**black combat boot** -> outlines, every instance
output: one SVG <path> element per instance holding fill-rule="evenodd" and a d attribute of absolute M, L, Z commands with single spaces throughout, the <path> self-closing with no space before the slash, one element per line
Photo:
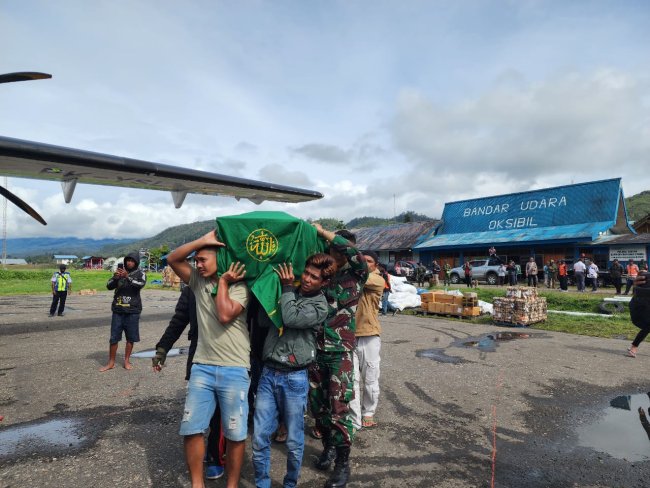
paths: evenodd
<path fill-rule="evenodd" d="M 336 455 L 336 450 L 332 443 L 331 434 L 331 430 L 322 428 L 318 430 L 320 430 L 323 436 L 322 438 L 323 450 L 319 457 L 314 461 L 315 467 L 320 470 L 325 471 L 329 469 L 333 460 L 335 459 Z"/>
<path fill-rule="evenodd" d="M 350 468 L 349 461 L 350 447 L 346 446 L 336 447 L 336 456 L 334 469 L 329 479 L 325 484 L 325 488 L 346 488 L 350 475 Z"/>

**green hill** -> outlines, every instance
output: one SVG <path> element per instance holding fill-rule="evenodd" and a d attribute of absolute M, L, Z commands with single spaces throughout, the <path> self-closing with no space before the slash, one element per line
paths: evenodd
<path fill-rule="evenodd" d="M 644 191 L 625 199 L 630 221 L 636 221 L 641 219 L 650 213 L 650 191 Z"/>
<path fill-rule="evenodd" d="M 215 227 L 215 220 L 209 220 L 171 227 L 150 238 L 133 241 L 127 244 L 106 245 L 100 249 L 100 255 L 107 256 L 121 256 L 140 248 L 152 249 L 167 245 L 170 249 L 174 249 L 184 243 L 189 242 L 203 235 Z M 354 228 L 390 225 L 396 222 L 410 222 L 428 220 L 432 218 L 410 211 L 401 214 L 395 219 L 388 219 L 373 217 L 363 217 L 355 218 L 345 224 L 341 220 L 328 218 L 317 220 L 323 227 L 333 230 L 340 228 Z"/>
<path fill-rule="evenodd" d="M 121 256 L 133 251 L 143 248 L 150 249 L 157 248 L 163 245 L 167 245 L 171 250 L 185 243 L 192 241 L 205 234 L 210 230 L 215 228 L 215 220 L 208 220 L 171 227 L 150 238 L 134 241 L 126 245 L 114 245 L 104 246 L 101 250 L 101 254 L 105 256 Z"/>

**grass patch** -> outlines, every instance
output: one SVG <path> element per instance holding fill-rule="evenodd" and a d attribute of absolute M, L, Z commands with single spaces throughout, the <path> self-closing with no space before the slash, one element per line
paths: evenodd
<path fill-rule="evenodd" d="M 549 313 L 546 321 L 531 325 L 529 328 L 597 337 L 633 340 L 639 329 L 632 324 L 627 306 L 623 313 L 612 316 L 575 316 Z M 569 293 L 564 293 L 554 290 L 538 289 L 539 296 L 546 297 L 549 310 L 595 313 L 599 313 L 598 306 L 606 296 L 614 296 L 614 290 L 611 294 Z M 504 297 L 506 293 L 506 288 L 488 287 L 480 287 L 470 291 L 476 292 L 480 300 L 491 303 L 494 297 Z M 483 316 L 472 319 L 457 319 L 471 323 L 493 324 L 491 316 Z M 465 287 L 457 287 L 460 291 L 465 292 L 469 290 Z M 436 289 L 445 289 L 440 286 Z"/>
<path fill-rule="evenodd" d="M 58 271 L 58 268 L 54 269 L 22 270 L 0 270 L 0 281 L 2 284 L 0 291 L 0 295 L 39 294 L 51 294 L 51 278 L 54 272 Z M 112 275 L 111 271 L 99 270 L 70 270 L 73 283 L 73 293 L 83 289 L 94 289 L 98 291 L 106 290 L 106 284 L 108 280 Z M 162 285 L 151 285 L 150 281 L 162 279 L 161 273 L 147 272 L 147 288 L 162 289 Z"/>

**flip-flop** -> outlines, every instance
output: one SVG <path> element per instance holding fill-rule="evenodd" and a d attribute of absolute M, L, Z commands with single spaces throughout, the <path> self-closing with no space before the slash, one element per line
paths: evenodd
<path fill-rule="evenodd" d="M 366 429 L 369 428 L 374 428 L 378 426 L 377 421 L 376 423 L 372 417 L 367 417 L 362 419 L 362 428 Z"/>
<path fill-rule="evenodd" d="M 322 439 L 323 437 L 323 436 L 322 432 L 315 427 L 313 427 L 310 431 L 310 436 L 315 439 Z"/>
<path fill-rule="evenodd" d="M 636 352 L 634 352 L 630 349 L 628 349 L 627 356 L 632 358 L 636 358 Z"/>

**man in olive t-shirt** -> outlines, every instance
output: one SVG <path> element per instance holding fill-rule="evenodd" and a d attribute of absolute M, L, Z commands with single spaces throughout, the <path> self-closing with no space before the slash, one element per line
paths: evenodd
<path fill-rule="evenodd" d="M 185 453 L 193 488 L 203 487 L 203 461 L 205 449 L 203 437 L 218 402 L 221 412 L 222 429 L 227 440 L 226 457 L 227 488 L 238 486 L 243 459 L 247 429 L 248 406 L 247 397 L 250 381 L 248 373 L 249 365 L 250 343 L 245 321 L 249 292 L 242 280 L 246 273 L 242 264 L 234 262 L 224 274 L 217 278 L 217 249 L 224 244 L 217 240 L 213 230 L 204 236 L 173 251 L 168 257 L 168 262 L 177 275 L 192 288 L 196 298 L 198 327 L 199 327 L 197 349 L 194 357 L 180 432 L 184 437 Z M 196 270 L 185 260 L 192 252 L 196 252 L 195 258 Z"/>

